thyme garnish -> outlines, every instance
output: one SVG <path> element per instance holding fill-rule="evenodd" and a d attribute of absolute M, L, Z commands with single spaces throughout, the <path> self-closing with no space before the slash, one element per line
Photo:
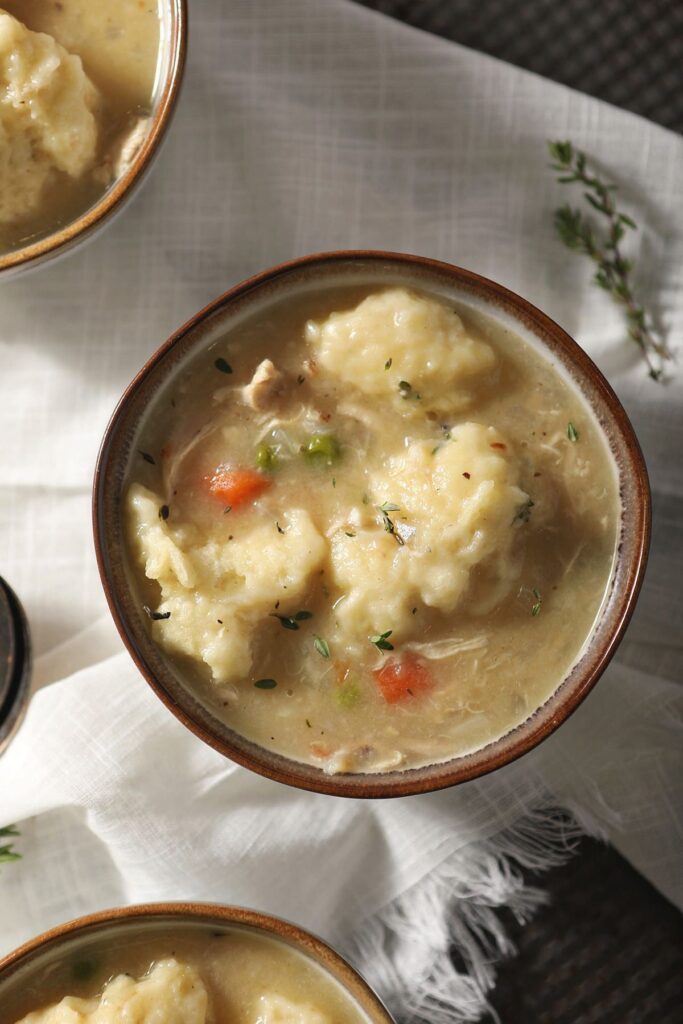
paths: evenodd
<path fill-rule="evenodd" d="M 577 442 L 579 438 L 579 433 L 577 429 L 574 424 L 570 421 L 567 425 L 567 436 L 569 440 L 573 443 Z"/>
<path fill-rule="evenodd" d="M 214 361 L 214 365 L 216 369 L 223 373 L 228 374 L 232 374 L 233 371 L 231 366 L 223 357 L 219 357 Z"/>
<path fill-rule="evenodd" d="M 160 507 L 159 512 L 159 518 L 163 520 L 167 520 L 169 516 L 169 506 L 165 504 Z"/>
<path fill-rule="evenodd" d="M 21 854 L 15 851 L 12 843 L 0 845 L 0 863 L 7 863 L 21 859 Z M 11 825 L 0 828 L 0 839 L 19 836 L 20 832 L 15 825 Z"/>
<path fill-rule="evenodd" d="M 381 505 L 375 506 L 382 516 L 384 528 L 387 533 L 391 534 L 400 546 L 404 545 L 404 540 L 396 530 L 393 522 L 388 513 L 391 512 L 400 511 L 400 507 L 395 504 L 386 501 Z"/>
<path fill-rule="evenodd" d="M 265 679 L 260 679 L 254 682 L 254 687 L 260 689 L 264 690 L 268 690 L 273 689 L 277 687 L 277 681 L 271 678 L 263 678 Z"/>
<path fill-rule="evenodd" d="M 283 628 L 294 631 L 299 630 L 299 622 L 312 618 L 314 614 L 309 611 L 302 610 L 297 612 L 296 612 L 294 616 L 286 616 L 275 613 L 270 613 L 270 617 L 274 617 L 278 619 L 283 627 Z"/>
<path fill-rule="evenodd" d="M 138 449 L 138 452 L 146 462 L 152 465 L 156 465 L 156 462 L 153 456 L 147 452 Z"/>
<path fill-rule="evenodd" d="M 413 391 L 412 385 L 408 382 L 404 380 L 400 380 L 398 386 L 399 392 L 402 398 L 406 399 L 411 398 L 416 400 L 420 400 L 421 396 L 418 392 Z"/>
<path fill-rule="evenodd" d="M 164 612 L 154 611 L 147 605 L 143 605 L 143 609 L 148 616 L 152 621 L 157 621 L 166 620 L 171 617 L 171 612 L 169 611 Z"/>
<path fill-rule="evenodd" d="M 325 640 L 316 634 L 314 636 L 314 646 L 316 650 L 322 657 L 326 659 L 330 657 L 330 650 L 329 645 L 326 640 Z"/>
<path fill-rule="evenodd" d="M 616 302 L 623 307 L 628 327 L 628 335 L 640 348 L 648 368 L 649 376 L 656 381 L 662 380 L 664 370 L 663 363 L 671 359 L 671 354 L 665 342 L 657 339 L 651 317 L 634 296 L 630 276 L 634 263 L 622 255 L 620 245 L 627 229 L 638 230 L 635 222 L 617 208 L 613 194 L 618 186 L 604 182 L 587 169 L 586 155 L 573 147 L 570 141 L 547 142 L 550 154 L 554 161 L 552 168 L 559 173 L 558 181 L 564 184 L 579 183 L 586 187 L 584 197 L 591 207 L 607 219 L 606 232 L 598 234 L 589 218 L 568 204 L 556 209 L 554 216 L 555 228 L 561 240 L 568 248 L 589 256 L 597 266 L 593 281 L 597 286 L 610 293 Z"/>
<path fill-rule="evenodd" d="M 281 527 L 278 521 L 276 521 L 276 527 L 279 534 L 284 535 L 286 531 Z"/>
<path fill-rule="evenodd" d="M 531 509 L 534 507 L 534 502 L 530 497 L 524 504 L 520 506 L 512 521 L 514 523 L 520 521 L 525 523 L 529 521 Z"/>
<path fill-rule="evenodd" d="M 542 598 L 540 592 L 536 588 L 532 588 L 532 593 L 535 599 L 535 602 L 532 607 L 531 614 L 534 618 L 540 614 L 542 603 Z"/>
<path fill-rule="evenodd" d="M 388 639 L 392 634 L 394 630 L 386 630 L 384 633 L 368 637 L 369 641 L 380 651 L 387 651 L 394 650 L 394 646 L 390 643 Z"/>
<path fill-rule="evenodd" d="M 384 370 L 388 370 L 391 368 L 393 360 L 390 356 L 386 361 L 384 365 Z"/>

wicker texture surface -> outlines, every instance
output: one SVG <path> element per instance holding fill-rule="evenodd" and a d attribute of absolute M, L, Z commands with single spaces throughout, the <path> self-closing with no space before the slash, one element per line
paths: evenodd
<path fill-rule="evenodd" d="M 567 85 L 627 109 L 683 133 L 683 2 L 679 0 L 358 0 L 366 6 Z"/>

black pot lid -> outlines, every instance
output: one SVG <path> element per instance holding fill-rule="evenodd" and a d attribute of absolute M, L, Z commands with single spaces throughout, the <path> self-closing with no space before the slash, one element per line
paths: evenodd
<path fill-rule="evenodd" d="M 19 600 L 4 579 L 0 576 L 0 755 L 4 751 L 22 720 L 27 707 L 30 694 L 31 662 L 31 646 L 27 620 Z"/>

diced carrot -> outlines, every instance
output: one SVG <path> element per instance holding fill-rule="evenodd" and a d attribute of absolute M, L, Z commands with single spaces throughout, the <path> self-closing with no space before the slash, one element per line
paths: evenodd
<path fill-rule="evenodd" d="M 433 688 L 434 684 L 428 669 L 424 662 L 408 654 L 399 659 L 387 661 L 381 668 L 374 670 L 373 674 L 384 698 L 387 703 L 394 704 L 425 694 Z"/>
<path fill-rule="evenodd" d="M 238 507 L 256 499 L 271 486 L 271 480 L 260 472 L 246 468 L 220 468 L 208 479 L 210 492 L 224 504 L 233 508 Z"/>

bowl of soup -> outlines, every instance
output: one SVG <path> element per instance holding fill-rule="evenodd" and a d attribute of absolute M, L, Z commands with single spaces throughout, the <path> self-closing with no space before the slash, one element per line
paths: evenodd
<path fill-rule="evenodd" d="M 325 943 L 293 924 L 254 911 L 221 905 L 172 903 L 130 907 L 94 914 L 50 930 L 0 961 L 0 1024 L 89 1024 L 119 1024 L 122 1020 L 145 1024 L 228 1024 L 392 1024 L 392 1018 L 357 972 Z"/>
<path fill-rule="evenodd" d="M 2 0 L 0 7 L 0 279 L 38 265 L 77 246 L 106 223 L 131 195 L 150 167 L 166 131 L 177 100 L 184 67 L 187 35 L 186 0 L 104 0 L 84 4 L 78 0 Z"/>
<path fill-rule="evenodd" d="M 128 387 L 107 429 L 94 478 L 94 526 L 100 573 L 114 619 L 137 666 L 161 699 L 184 724 L 226 756 L 269 777 L 304 788 L 348 796 L 394 796 L 437 789 L 481 775 L 525 753 L 556 728 L 593 687 L 619 642 L 637 597 L 649 543 L 650 495 L 643 458 L 625 412 L 595 365 L 561 328 L 523 299 L 472 272 L 412 255 L 356 252 L 314 255 L 268 271 L 232 289 L 193 318 L 159 349 Z"/>

